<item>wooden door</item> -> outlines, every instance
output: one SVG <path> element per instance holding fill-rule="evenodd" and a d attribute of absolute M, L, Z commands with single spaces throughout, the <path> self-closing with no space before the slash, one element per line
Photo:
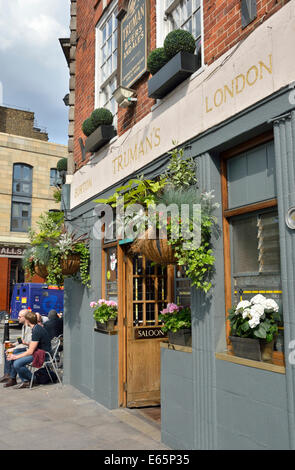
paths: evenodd
<path fill-rule="evenodd" d="M 171 294 L 171 288 L 170 277 L 168 283 L 167 268 L 153 265 L 142 256 L 135 256 L 126 258 L 126 319 L 127 325 L 126 346 L 127 372 L 126 381 L 127 407 L 136 407 L 160 405 L 160 342 L 166 339 L 161 329 L 161 324 L 158 317 L 160 312 L 166 305 Z"/>

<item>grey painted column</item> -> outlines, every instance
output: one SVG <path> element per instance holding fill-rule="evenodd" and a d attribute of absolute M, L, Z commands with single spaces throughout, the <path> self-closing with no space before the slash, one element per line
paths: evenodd
<path fill-rule="evenodd" d="M 288 410 L 289 426 L 290 448 L 295 449 L 295 372 L 295 366 L 290 364 L 288 358 L 290 353 L 289 346 L 290 341 L 295 339 L 295 231 L 288 228 L 285 222 L 285 217 L 288 210 L 291 206 L 295 206 L 295 176 L 294 167 L 295 145 L 295 112 L 291 112 L 290 114 L 277 118 L 274 123 L 276 166 L 280 236 L 281 271 L 283 294 L 283 303 L 285 348 L 286 368 Z"/>
<path fill-rule="evenodd" d="M 192 288 L 192 331 L 193 365 L 194 407 L 194 435 L 195 449 L 218 449 L 217 434 L 216 388 L 215 354 L 217 345 L 220 341 L 225 341 L 224 292 L 224 281 L 223 244 L 221 236 L 213 236 L 213 242 L 216 261 L 215 266 L 217 283 L 213 278 L 214 285 L 207 295 Z M 221 189 L 219 159 L 206 153 L 197 158 L 199 187 L 201 191 L 209 191 L 214 189 L 216 202 L 221 202 Z M 221 207 L 215 212 L 220 226 L 221 223 Z"/>

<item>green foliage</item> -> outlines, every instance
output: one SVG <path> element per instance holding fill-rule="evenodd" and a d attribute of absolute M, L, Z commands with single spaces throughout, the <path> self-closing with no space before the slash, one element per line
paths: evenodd
<path fill-rule="evenodd" d="M 61 189 L 56 188 L 53 193 L 53 196 L 56 203 L 60 203 L 61 201 Z"/>
<path fill-rule="evenodd" d="M 194 53 L 196 47 L 195 40 L 193 36 L 190 32 L 184 30 L 178 29 L 179 30 L 174 30 L 169 33 L 166 37 L 164 42 L 164 46 L 165 54 L 169 60 L 170 59 L 175 56 L 178 52 L 182 51 L 184 52 L 188 52 L 192 54 Z"/>
<path fill-rule="evenodd" d="M 93 111 L 90 118 L 95 129 L 104 124 L 105 125 L 111 125 L 113 121 L 113 117 L 112 113 L 108 109 L 102 108 L 98 108 Z"/>
<path fill-rule="evenodd" d="M 159 70 L 167 63 L 168 59 L 165 53 L 164 48 L 157 48 L 153 50 L 152 50 L 149 55 L 147 61 L 147 67 L 151 74 L 153 75 Z"/>
<path fill-rule="evenodd" d="M 159 315 L 159 320 L 163 322 L 162 330 L 166 333 L 169 331 L 174 332 L 174 333 L 182 329 L 191 329 L 191 312 L 190 308 L 186 307 L 185 308 L 181 308 L 177 311 L 171 313 L 167 313 Z"/>
<path fill-rule="evenodd" d="M 116 319 L 118 314 L 118 308 L 116 302 L 100 301 L 99 305 L 98 302 L 94 308 L 93 315 L 94 320 L 100 323 L 105 323 L 109 320 L 114 319 Z M 109 305 L 112 303 L 114 305 Z"/>
<path fill-rule="evenodd" d="M 87 118 L 83 123 L 82 126 L 82 130 L 85 136 L 89 136 L 94 132 L 96 128 L 93 123 L 91 118 Z"/>
<path fill-rule="evenodd" d="M 131 179 L 126 185 L 119 187 L 116 191 L 110 198 L 106 199 L 99 199 L 94 201 L 98 203 L 110 204 L 113 208 L 117 207 L 118 198 L 124 198 L 124 208 L 125 208 L 133 204 L 141 204 L 144 208 L 148 208 L 149 204 L 154 204 L 158 193 L 161 192 L 167 183 L 166 178 L 163 178 L 155 181 L 153 180 L 147 180 L 142 176 L 137 179 Z"/>
<path fill-rule="evenodd" d="M 39 231 L 30 230 L 29 233 L 31 244 L 25 251 L 23 261 L 23 267 L 32 275 L 34 274 L 36 265 L 42 265 L 47 267 L 48 275 L 46 281 L 48 284 L 62 286 L 64 282 L 64 275 L 62 274 L 61 261 L 66 259 L 73 254 L 80 254 L 80 276 L 82 284 L 90 288 L 90 282 L 89 267 L 90 257 L 88 245 L 88 240 L 85 235 L 78 237 L 73 233 L 70 233 L 65 226 L 63 212 L 47 212 L 40 215 L 37 223 Z"/>
<path fill-rule="evenodd" d="M 184 154 L 184 150 L 175 148 L 174 150 L 169 153 L 171 157 L 170 158 L 168 166 L 167 165 L 166 175 L 168 182 L 173 185 L 174 188 L 179 189 L 184 189 L 194 185 L 197 183 L 196 172 L 196 162 L 192 159 L 185 159 Z M 175 144 L 177 142 L 172 142 Z"/>
<path fill-rule="evenodd" d="M 67 171 L 67 158 L 64 158 L 60 159 L 57 163 L 57 170 L 60 171 Z"/>

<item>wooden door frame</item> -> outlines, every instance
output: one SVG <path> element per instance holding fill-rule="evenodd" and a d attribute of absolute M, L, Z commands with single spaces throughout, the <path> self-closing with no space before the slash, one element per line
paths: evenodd
<path fill-rule="evenodd" d="M 124 249 L 124 247 L 118 244 L 118 306 L 121 313 L 118 318 L 118 391 L 119 407 L 127 408 L 127 390 L 126 386 L 127 382 L 127 346 L 128 348 L 127 339 L 127 292 L 128 282 L 126 282 L 126 272 L 129 263 L 131 269 L 132 257 L 127 255 Z M 174 266 L 170 265 L 167 268 L 167 297 L 170 303 L 172 302 L 174 297 Z"/>

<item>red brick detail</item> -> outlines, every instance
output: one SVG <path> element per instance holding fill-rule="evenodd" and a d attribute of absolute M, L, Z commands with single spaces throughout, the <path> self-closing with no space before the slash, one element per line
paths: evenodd
<path fill-rule="evenodd" d="M 242 30 L 241 19 L 241 13 L 240 0 L 204 0 L 204 58 L 206 64 L 210 64 L 240 41 L 247 37 L 251 33 L 264 21 L 280 9 L 280 8 L 290 0 L 279 2 L 276 0 L 257 0 L 257 18 L 245 28 Z"/>
<path fill-rule="evenodd" d="M 88 157 L 85 162 L 81 162 L 81 152 L 79 142 L 80 137 L 85 138 L 81 130 L 82 123 L 90 115 L 94 108 L 95 98 L 95 27 L 104 12 L 102 10 L 103 2 L 98 0 L 89 1 L 77 0 L 77 35 L 78 39 L 76 57 L 75 120 L 74 157 L 77 169 L 88 162 Z M 204 59 L 206 64 L 210 64 L 227 51 L 250 34 L 267 19 L 290 0 L 257 0 L 257 18 L 244 29 L 242 29 L 240 0 L 204 0 L 203 4 L 204 22 Z M 150 74 L 146 73 L 132 88 L 136 89 L 138 101 L 135 105 L 127 109 L 119 108 L 118 115 L 118 136 L 122 135 L 138 122 L 151 112 L 154 100 L 148 98 L 147 83 Z M 156 48 L 156 0 L 149 0 L 150 8 L 150 31 L 149 50 Z M 126 7 L 128 0 L 119 0 L 119 8 Z M 108 0 L 108 5 L 112 2 Z"/>
<path fill-rule="evenodd" d="M 4 310 L 9 311 L 9 292 L 10 270 L 10 265 L 9 258 L 0 258 L 0 287 L 1 285 L 0 294 L 0 310 Z"/>

